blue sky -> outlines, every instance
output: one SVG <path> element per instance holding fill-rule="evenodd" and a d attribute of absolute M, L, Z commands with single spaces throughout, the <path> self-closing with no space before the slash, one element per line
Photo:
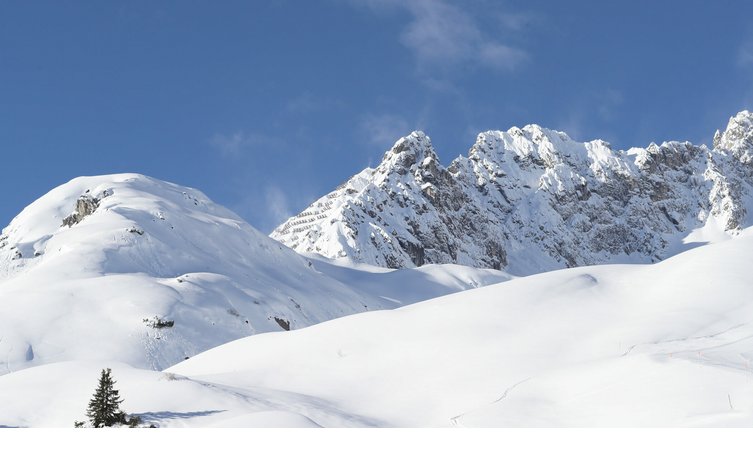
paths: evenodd
<path fill-rule="evenodd" d="M 122 172 L 138 172 L 200 189 L 265 232 L 368 165 L 376 165 L 392 142 L 416 128 L 428 132 L 444 164 L 466 152 L 479 131 L 536 123 L 561 130 L 580 140 L 604 138 L 620 149 L 673 139 L 705 143 L 740 109 L 753 109 L 753 2 L 647 1 L 614 2 L 397 0 L 245 1 L 0 1 L 0 193 L 0 223 L 4 226 L 28 203 L 75 176 Z"/>

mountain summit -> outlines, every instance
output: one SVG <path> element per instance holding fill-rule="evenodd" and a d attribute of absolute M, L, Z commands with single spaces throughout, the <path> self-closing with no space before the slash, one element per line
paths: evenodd
<path fill-rule="evenodd" d="M 753 204 L 753 115 L 746 110 L 731 118 L 726 130 L 715 135 L 713 148 L 676 141 L 616 151 L 605 141 L 576 142 L 563 133 L 535 125 L 480 133 L 467 155 L 458 157 L 445 168 L 439 162 L 429 137 L 419 130 L 397 141 L 376 168 L 367 168 L 275 229 L 270 236 L 298 251 L 390 267 L 412 267 L 430 263 L 455 263 L 477 267 L 500 268 L 522 275 L 560 268 L 612 262 L 649 262 L 661 260 L 693 244 L 735 236 L 749 221 L 748 211 Z"/>
<path fill-rule="evenodd" d="M 312 262 L 255 230 L 232 212 L 216 204 L 199 191 L 134 173 L 78 178 L 56 188 L 24 209 L 0 234 L 0 373 L 13 371 L 31 365 L 67 360 L 115 359 L 139 367 L 161 369 L 214 346 L 260 332 L 294 329 L 369 309 L 394 308 L 394 303 L 348 286 L 316 270 Z"/>

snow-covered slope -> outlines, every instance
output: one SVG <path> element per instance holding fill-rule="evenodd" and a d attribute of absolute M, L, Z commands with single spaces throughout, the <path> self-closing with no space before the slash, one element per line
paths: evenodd
<path fill-rule="evenodd" d="M 264 333 L 234 341 L 197 355 L 159 373 L 118 362 L 123 353 L 93 352 L 87 359 L 38 366 L 0 376 L 0 426 L 69 426 L 82 417 L 101 368 L 112 367 L 127 412 L 142 415 L 147 422 L 163 426 L 749 426 L 753 417 L 753 305 L 752 301 L 753 229 L 748 228 L 735 239 L 692 249 L 653 265 L 607 265 L 558 270 L 433 299 L 396 309 L 356 314 L 288 332 Z M 314 266 L 331 272 L 356 270 L 315 261 Z M 365 287 L 381 270 L 371 267 L 359 282 Z M 443 268 L 428 266 L 422 269 L 437 281 Z M 385 271 L 399 281 L 412 271 Z M 73 320 L 80 309 L 67 315 L 57 309 L 63 320 Z M 26 310 L 26 320 L 33 323 L 35 315 Z"/>
<path fill-rule="evenodd" d="M 307 254 L 317 270 L 338 280 L 357 290 L 371 293 L 394 303 L 396 307 L 449 294 L 507 281 L 514 277 L 502 271 L 449 264 L 427 264 L 421 267 L 401 269 L 389 269 L 381 267 L 355 263 L 347 260 L 331 260 L 315 254 Z"/>
<path fill-rule="evenodd" d="M 411 305 L 397 310 L 362 313 L 288 333 L 268 333 L 226 344 L 165 370 L 194 379 L 239 389 L 269 389 L 321 400 L 322 408 L 300 413 L 308 417 L 332 408 L 378 425 L 409 426 L 748 426 L 753 418 L 753 303 L 749 297 L 753 287 L 749 269 L 753 263 L 753 233 L 749 230 L 735 240 L 693 249 L 655 265 L 606 265 L 549 272 Z"/>
<path fill-rule="evenodd" d="M 691 250 L 654 265 L 608 265 L 559 270 L 443 297 L 388 311 L 375 311 L 348 316 L 291 332 L 264 333 L 225 344 L 160 372 L 142 370 L 109 360 L 48 364 L 0 376 L 0 426 L 71 426 L 74 420 L 82 420 L 87 402 L 94 390 L 100 369 L 111 366 L 127 412 L 142 415 L 147 422 L 163 426 L 713 426 L 749 426 L 753 417 L 753 305 L 749 295 L 753 288 L 749 269 L 753 263 L 753 229 L 736 239 Z"/>
<path fill-rule="evenodd" d="M 77 178 L 49 192 L 18 215 L 0 234 L 0 374 L 47 362 L 103 358 L 124 362 L 139 367 L 162 368 L 222 343 L 259 332 L 299 328 L 341 316 L 371 309 L 382 309 L 431 297 L 437 289 L 457 290 L 507 278 L 503 275 L 484 277 L 484 272 L 458 272 L 459 283 L 434 277 L 424 288 L 415 283 L 411 293 L 388 299 L 351 285 L 348 274 L 340 274 L 342 281 L 319 271 L 313 262 L 260 233 L 231 212 L 215 204 L 198 191 L 133 173 Z"/>
<path fill-rule="evenodd" d="M 220 385 L 150 370 L 138 369 L 122 363 L 110 361 L 69 361 L 39 366 L 0 376 L 0 428 L 13 427 L 73 427 L 74 421 L 85 421 L 87 404 L 97 386 L 100 371 L 105 367 L 111 367 L 115 385 L 124 401 L 121 407 L 126 413 L 138 415 L 146 426 L 153 425 L 161 427 L 308 427 L 371 426 L 378 425 L 367 418 L 360 418 L 339 410 L 334 406 L 320 400 L 302 395 L 266 389 L 246 389 Z"/>
<path fill-rule="evenodd" d="M 479 134 L 467 157 L 458 157 L 446 168 L 441 165 L 427 135 L 417 131 L 399 140 L 385 155 L 378 167 L 366 169 L 277 228 L 271 236 L 296 250 L 388 267 L 412 267 L 430 263 L 454 263 L 477 267 L 505 268 L 513 274 L 525 275 L 560 268 L 611 262 L 655 262 L 705 241 L 726 239 L 752 223 L 748 212 L 753 205 L 753 114 L 744 110 L 731 119 L 726 130 L 716 134 L 713 149 L 676 141 L 616 152 L 605 141 L 575 142 L 565 134 L 534 125 L 502 131 L 490 131 Z"/>

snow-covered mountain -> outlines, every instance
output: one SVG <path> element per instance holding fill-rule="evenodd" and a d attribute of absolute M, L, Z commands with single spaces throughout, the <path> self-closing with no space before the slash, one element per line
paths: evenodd
<path fill-rule="evenodd" d="M 447 167 L 441 165 L 428 136 L 418 130 L 397 141 L 376 168 L 367 168 L 275 229 L 270 236 L 302 253 L 314 253 L 387 267 L 412 267 L 430 263 L 454 263 L 477 267 L 503 268 L 514 274 L 530 274 L 560 268 L 612 262 L 655 262 L 699 243 L 726 239 L 753 222 L 749 213 L 753 207 L 753 114 L 745 110 L 731 118 L 725 132 L 717 132 L 712 149 L 685 142 L 671 142 L 626 150 L 613 150 L 608 143 L 600 140 L 582 143 L 574 141 L 564 133 L 533 125 L 479 134 L 467 157 L 460 156 Z"/>
<path fill-rule="evenodd" d="M 437 266 L 400 275 L 405 281 L 403 294 L 370 279 L 374 277 L 395 277 L 398 273 L 329 267 L 326 261 L 307 259 L 254 229 L 233 213 L 211 201 L 201 192 L 134 173 L 78 178 L 56 188 L 24 209 L 0 234 L 0 374 L 54 361 L 111 359 L 139 367 L 159 369 L 217 345 L 260 332 L 300 328 L 334 318 L 371 309 L 385 309 L 438 295 L 510 279 L 501 272 Z"/>
<path fill-rule="evenodd" d="M 112 367 L 127 411 L 160 426 L 748 426 L 753 418 L 751 368 L 753 240 L 753 113 L 741 112 L 714 139 L 713 149 L 676 142 L 617 152 L 602 141 L 577 143 L 561 133 L 534 126 L 481 134 L 468 155 L 442 167 L 427 137 L 418 131 L 399 141 L 376 169 L 367 169 L 272 234 L 300 252 L 264 235 L 198 191 L 137 174 L 76 178 L 30 204 L 0 234 L 0 426 L 69 426 L 82 417 L 101 368 Z M 517 278 L 487 267 L 503 267 L 520 274 L 607 262 L 658 262 L 652 265 L 609 264 L 566 269 Z M 313 253 L 343 257 L 334 261 Z"/>

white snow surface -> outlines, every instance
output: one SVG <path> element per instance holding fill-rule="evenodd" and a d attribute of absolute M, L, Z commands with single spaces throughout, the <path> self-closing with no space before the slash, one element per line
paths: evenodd
<path fill-rule="evenodd" d="M 453 263 L 477 267 L 502 268 L 515 275 L 528 275 L 561 268 L 608 263 L 645 263 L 658 261 L 703 243 L 699 239 L 723 240 L 738 235 L 742 229 L 753 224 L 750 213 L 753 201 L 753 113 L 744 110 L 731 118 L 725 132 L 717 132 L 712 149 L 687 142 L 668 142 L 626 150 L 615 150 L 605 141 L 576 142 L 563 133 L 535 125 L 480 133 L 466 156 L 459 156 L 446 167 L 441 165 L 429 137 L 419 130 L 397 141 L 377 167 L 364 170 L 275 229 L 270 236 L 298 251 L 387 267 L 414 267 L 429 263 Z"/>
<path fill-rule="evenodd" d="M 139 368 L 160 369 L 228 341 L 262 332 L 299 328 L 364 310 L 389 308 L 510 278 L 503 272 L 440 266 L 416 272 L 359 274 L 359 269 L 328 268 L 326 261 L 311 261 L 260 233 L 233 213 L 214 203 L 199 191 L 137 174 L 80 177 L 56 188 L 24 209 L 0 234 L 0 375 L 36 365 L 62 361 L 113 360 Z M 97 207 L 70 227 L 62 223 L 82 202 Z M 379 283 L 378 278 L 402 279 L 402 290 L 396 291 L 390 283 Z M 161 322 L 173 327 L 155 327 Z"/>
<path fill-rule="evenodd" d="M 753 263 L 753 229 L 736 239 L 696 248 L 654 265 L 607 265 L 560 270 L 457 293 L 392 310 L 359 313 L 289 332 L 264 333 L 227 343 L 157 373 L 110 361 L 70 362 L 44 365 L 0 376 L 0 426 L 68 426 L 81 419 L 101 367 L 112 367 L 127 412 L 143 415 L 148 422 L 161 426 L 266 426 L 381 427 L 646 426 L 749 426 L 753 417 L 753 306 L 749 295 L 753 288 L 749 268 Z"/>
<path fill-rule="evenodd" d="M 610 265 L 568 269 L 516 279 L 509 282 L 455 294 L 394 310 L 354 315 L 293 332 L 261 335 L 229 343 L 172 367 L 168 371 L 202 380 L 242 387 L 264 387 L 316 397 L 360 417 L 368 417 L 380 425 L 403 426 L 748 426 L 753 418 L 753 303 L 749 300 L 753 285 L 749 272 L 753 259 L 753 229 L 737 239 L 694 249 L 653 265 Z"/>

